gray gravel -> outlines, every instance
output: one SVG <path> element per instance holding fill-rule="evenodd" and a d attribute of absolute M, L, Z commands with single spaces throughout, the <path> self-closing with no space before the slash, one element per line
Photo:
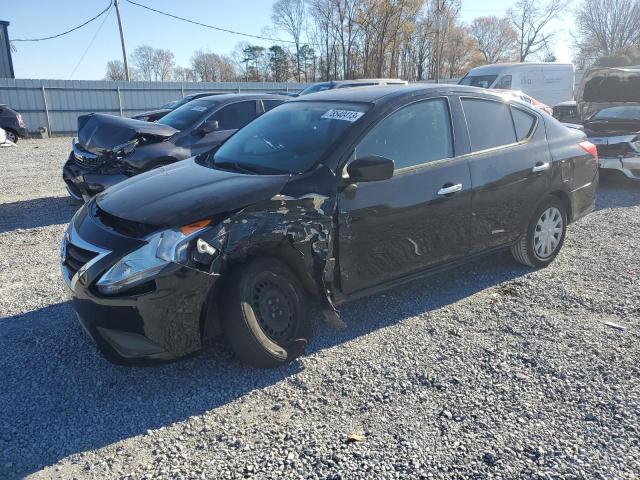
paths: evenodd
<path fill-rule="evenodd" d="M 112 366 L 97 353 L 74 319 L 58 269 L 58 241 L 76 206 L 67 200 L 60 174 L 69 146 L 69 138 L 20 142 L 18 147 L 0 151 L 0 478 L 275 478 L 638 478 L 640 474 L 640 254 L 640 185 L 608 179 L 601 186 L 597 212 L 570 227 L 566 244 L 556 262 L 546 270 L 532 271 L 518 266 L 502 253 L 434 278 L 422 281 L 340 308 L 349 329 L 337 332 L 320 323 L 305 357 L 287 368 L 263 372 L 239 365 L 222 342 L 189 359 L 161 367 L 129 368 Z M 624 333 L 604 325 L 610 321 L 627 327 Z"/>

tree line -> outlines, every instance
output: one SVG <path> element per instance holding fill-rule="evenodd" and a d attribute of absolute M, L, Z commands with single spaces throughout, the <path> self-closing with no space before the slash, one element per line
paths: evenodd
<path fill-rule="evenodd" d="M 376 77 L 399 77 L 410 81 L 459 77 L 475 66 L 508 61 L 521 62 L 535 60 L 554 61 L 553 48 L 555 33 L 550 26 L 568 12 L 569 0 L 516 0 L 504 16 L 481 16 L 468 23 L 461 20 L 462 0 L 276 0 L 272 6 L 271 23 L 266 30 L 271 36 L 281 38 L 282 42 L 266 47 L 245 42 L 239 43 L 229 55 L 198 50 L 193 53 L 188 66 L 177 66 L 172 51 L 142 45 L 133 50 L 129 61 L 134 79 L 156 81 L 314 81 Z M 582 0 L 575 13 L 578 30 L 574 36 L 574 50 L 577 63 L 583 68 L 598 62 L 632 62 L 640 44 L 640 0 Z M 107 63 L 107 79 L 125 79 L 122 61 L 115 60 Z"/>

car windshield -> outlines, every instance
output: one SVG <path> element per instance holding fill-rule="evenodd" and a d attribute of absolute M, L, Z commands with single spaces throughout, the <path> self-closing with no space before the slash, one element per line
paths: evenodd
<path fill-rule="evenodd" d="M 304 95 L 323 91 L 332 89 L 335 85 L 331 82 L 325 82 L 321 83 L 317 83 L 305 88 L 301 91 L 299 95 Z"/>
<path fill-rule="evenodd" d="M 497 75 L 483 75 L 475 76 L 467 75 L 459 81 L 459 85 L 476 86 L 474 87 L 488 88 L 492 85 L 497 78 Z"/>
<path fill-rule="evenodd" d="M 361 118 L 369 108 L 369 104 L 338 102 L 305 102 L 301 101 L 283 104 L 263 115 L 239 131 L 220 147 L 215 154 L 206 159 L 205 165 L 214 168 L 232 169 L 260 174 L 301 173 L 309 169 L 322 159 L 353 124 Z"/>
<path fill-rule="evenodd" d="M 179 130 L 183 130 L 191 126 L 207 112 L 209 112 L 216 106 L 215 102 L 200 100 L 193 100 L 175 109 L 156 122 L 158 123 L 167 125 Z"/>
<path fill-rule="evenodd" d="M 602 109 L 598 112 L 591 118 L 597 120 L 640 120 L 640 106 L 619 106 Z"/>

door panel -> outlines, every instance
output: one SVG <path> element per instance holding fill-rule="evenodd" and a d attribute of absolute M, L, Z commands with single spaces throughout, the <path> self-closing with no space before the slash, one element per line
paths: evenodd
<path fill-rule="evenodd" d="M 471 154 L 469 158 L 469 164 L 473 186 L 472 211 L 471 254 L 515 241 L 522 233 L 535 207 L 549 190 L 550 181 L 553 165 L 546 140 L 544 126 L 540 120 L 528 139 L 524 137 L 521 124 L 516 117 L 519 143 Z M 467 115 L 467 121 L 470 131 L 479 127 L 473 123 L 473 116 Z M 482 128 L 487 128 L 486 121 Z"/>
<path fill-rule="evenodd" d="M 380 182 L 364 183 L 349 187 L 339 195 L 339 260 L 342 290 L 347 294 L 410 274 L 440 263 L 460 258 L 468 252 L 471 197 L 471 188 L 469 168 L 465 159 L 451 159 L 430 163 L 418 168 L 397 172 L 392 179 Z M 462 184 L 462 190 L 449 197 L 438 195 L 438 191 L 444 186 Z"/>

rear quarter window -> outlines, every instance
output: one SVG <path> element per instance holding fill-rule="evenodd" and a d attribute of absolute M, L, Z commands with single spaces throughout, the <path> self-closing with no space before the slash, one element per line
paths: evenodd
<path fill-rule="evenodd" d="M 469 133 L 472 151 L 480 151 L 506 145 L 512 144 L 516 142 L 516 136 L 512 119 L 509 105 L 498 101 L 479 99 L 463 98 L 462 102 Z"/>
<path fill-rule="evenodd" d="M 531 135 L 534 128 L 536 122 L 536 118 L 531 114 L 524 111 L 518 108 L 511 107 L 516 134 L 517 140 L 521 141 L 527 138 Z"/>

